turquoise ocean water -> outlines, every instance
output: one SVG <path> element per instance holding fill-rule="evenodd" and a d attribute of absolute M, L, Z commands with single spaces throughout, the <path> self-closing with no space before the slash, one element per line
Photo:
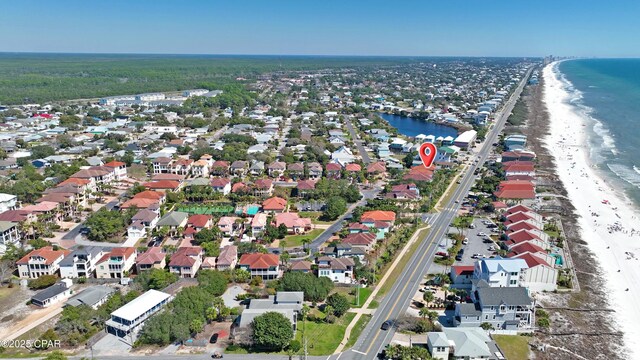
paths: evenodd
<path fill-rule="evenodd" d="M 588 118 L 590 126 L 589 151 L 591 161 L 599 167 L 613 184 L 622 188 L 630 199 L 640 206 L 640 59 L 581 59 L 562 62 L 558 68 L 567 82 L 566 89 L 572 96 L 572 104 L 580 115 Z"/>

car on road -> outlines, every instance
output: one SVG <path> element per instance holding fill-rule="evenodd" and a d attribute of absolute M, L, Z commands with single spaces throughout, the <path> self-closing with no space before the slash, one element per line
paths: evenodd
<path fill-rule="evenodd" d="M 480 232 L 476 234 L 478 235 L 476 236 L 485 237 L 487 236 L 487 234 L 483 232 Z"/>
<path fill-rule="evenodd" d="M 80 234 L 85 235 L 89 234 L 90 230 L 90 228 L 85 226 L 80 229 Z"/>
<path fill-rule="evenodd" d="M 381 329 L 383 330 L 387 330 L 393 326 L 393 320 L 386 320 L 386 321 L 382 323 Z"/>
<path fill-rule="evenodd" d="M 453 201 L 457 204 L 459 204 L 459 200 L 457 200 Z"/>
<path fill-rule="evenodd" d="M 222 359 L 223 357 L 222 353 L 218 352 L 216 352 L 212 354 L 211 357 L 215 359 Z"/>

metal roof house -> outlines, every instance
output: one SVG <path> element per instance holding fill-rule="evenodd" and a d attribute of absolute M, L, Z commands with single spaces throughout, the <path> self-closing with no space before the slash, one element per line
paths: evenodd
<path fill-rule="evenodd" d="M 157 312 L 174 298 L 171 295 L 157 290 L 150 290 L 111 313 L 111 317 L 106 323 L 106 328 L 107 332 L 123 338 L 128 335 L 132 338 L 133 333 L 138 327 L 142 325 L 144 321 Z"/>
<path fill-rule="evenodd" d="M 72 306 L 74 307 L 82 305 L 86 305 L 94 309 L 96 309 L 106 301 L 116 290 L 110 287 L 98 285 L 90 287 L 79 293 L 70 298 L 65 304 L 65 306 Z"/>

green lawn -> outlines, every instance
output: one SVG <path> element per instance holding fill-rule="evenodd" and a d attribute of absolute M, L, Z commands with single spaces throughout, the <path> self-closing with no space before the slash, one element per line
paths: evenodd
<path fill-rule="evenodd" d="M 509 360 L 527 360 L 529 357 L 529 347 L 528 343 L 529 337 L 525 336 L 513 335 L 493 335 L 492 337 L 504 353 L 505 358 Z"/>
<path fill-rule="evenodd" d="M 308 346 L 309 355 L 316 356 L 329 355 L 333 353 L 338 346 L 344 336 L 345 331 L 347 326 L 356 315 L 353 313 L 347 313 L 334 324 L 309 322 L 308 320 L 305 325 L 301 322 L 298 323 L 299 329 L 296 334 L 296 339 L 302 342 L 303 325 L 306 326 L 306 335 Z"/>
<path fill-rule="evenodd" d="M 361 308 L 363 305 L 367 300 L 373 291 L 373 288 L 369 287 L 365 287 L 367 288 L 360 288 L 359 293 L 359 305 L 356 305 L 355 296 L 354 297 L 354 303 L 353 307 L 357 308 Z"/>
<path fill-rule="evenodd" d="M 303 332 L 306 331 L 306 335 L 308 347 L 308 355 L 315 356 L 331 355 L 335 350 L 343 339 L 346 328 L 355 316 L 355 313 L 347 313 L 336 321 L 336 323 L 332 324 L 321 322 L 306 321 L 306 323 L 298 321 L 298 328 L 295 339 L 303 343 Z M 249 354 L 254 353 L 249 349 L 238 347 L 239 348 L 226 349 L 224 353 L 233 354 Z M 275 353 L 268 353 L 273 354 L 286 355 L 285 351 Z M 261 351 L 260 354 L 268 354 Z M 321 312 L 315 316 L 321 315 Z"/>
<path fill-rule="evenodd" d="M 283 241 L 286 241 L 286 248 L 295 247 L 301 247 L 303 244 L 303 239 L 307 239 L 311 241 L 318 237 L 325 229 L 314 229 L 306 234 L 296 235 L 290 235 L 285 237 Z"/>
<path fill-rule="evenodd" d="M 324 224 L 329 225 L 334 223 L 331 221 L 322 221 L 317 219 L 322 215 L 322 212 L 304 211 L 302 211 L 298 213 L 301 218 L 309 218 L 311 219 L 313 224 Z"/>
<path fill-rule="evenodd" d="M 368 323 L 371 318 L 371 315 L 363 314 L 356 323 L 351 332 L 348 340 L 346 345 L 344 349 L 346 350 L 352 347 L 355 343 L 362 332 Z"/>

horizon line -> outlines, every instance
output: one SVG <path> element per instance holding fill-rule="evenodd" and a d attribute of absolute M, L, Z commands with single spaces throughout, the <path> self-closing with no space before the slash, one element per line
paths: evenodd
<path fill-rule="evenodd" d="M 152 55 L 175 56 L 225 56 L 248 57 L 257 57 L 261 56 L 270 57 L 344 57 L 356 58 L 359 57 L 364 58 L 368 57 L 373 58 L 521 58 L 542 59 L 548 56 L 554 55 L 537 56 L 520 56 L 514 55 L 510 56 L 490 55 L 391 55 L 369 54 L 290 54 L 260 54 L 238 53 L 169 53 L 143 52 L 139 53 L 131 52 L 69 52 L 47 51 L 0 51 L 0 54 L 24 54 L 63 55 Z M 561 57 L 576 57 L 574 56 L 558 56 Z"/>

